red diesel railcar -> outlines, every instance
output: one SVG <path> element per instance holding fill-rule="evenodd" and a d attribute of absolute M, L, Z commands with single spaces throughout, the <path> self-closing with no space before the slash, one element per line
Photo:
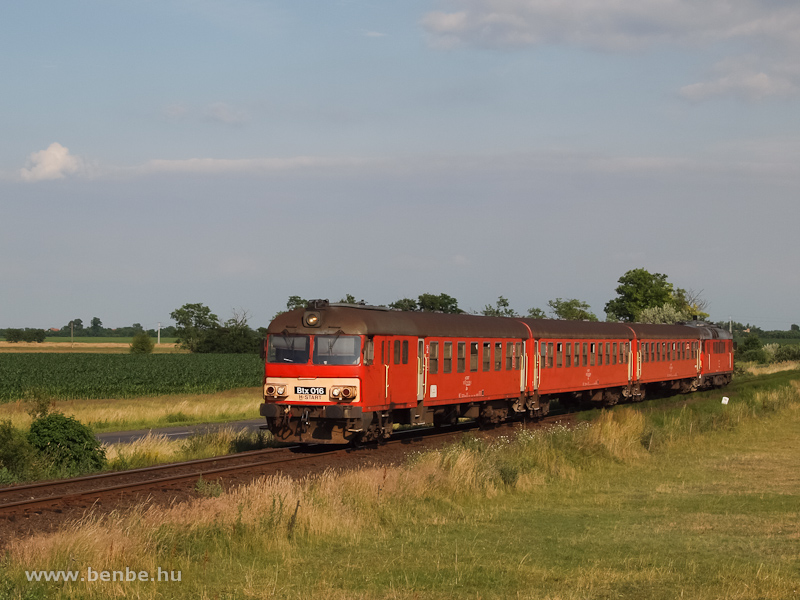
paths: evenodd
<path fill-rule="evenodd" d="M 268 327 L 265 348 L 264 402 L 260 409 L 275 437 L 286 440 L 342 443 L 360 439 L 366 441 L 389 437 L 393 424 L 454 423 L 460 416 L 495 423 L 515 415 L 542 416 L 548 413 L 550 401 L 595 403 L 606 407 L 624 399 L 641 400 L 649 389 L 693 390 L 705 386 L 727 384 L 733 371 L 732 344 L 728 333 L 708 324 L 678 325 L 652 325 L 524 319 L 397 311 L 379 307 L 337 304 L 315 299 L 305 308 L 281 314 Z"/>

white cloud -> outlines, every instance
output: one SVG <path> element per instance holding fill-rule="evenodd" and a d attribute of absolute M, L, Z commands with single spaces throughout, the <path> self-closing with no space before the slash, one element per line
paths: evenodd
<path fill-rule="evenodd" d="M 277 158 L 232 159 L 199 158 L 170 160 L 152 160 L 141 166 L 126 170 L 142 174 L 163 173 L 192 173 L 201 174 L 238 173 L 252 173 L 275 172 L 311 168 L 345 167 L 358 166 L 367 163 L 366 159 L 348 157 L 338 158 L 311 156 L 297 156 L 299 157 Z"/>
<path fill-rule="evenodd" d="M 225 103 L 219 102 L 208 106 L 205 111 L 205 117 L 209 120 L 214 121 L 228 125 L 241 125 L 250 119 L 245 111 L 231 106 Z"/>
<path fill-rule="evenodd" d="M 747 100 L 760 100 L 771 97 L 787 97 L 797 92 L 800 84 L 800 77 L 792 64 L 777 62 L 768 67 L 769 72 L 760 69 L 754 56 L 726 60 L 715 65 L 711 79 L 682 87 L 680 93 L 684 98 L 696 102 L 723 95 L 734 95 Z"/>
<path fill-rule="evenodd" d="M 551 0 L 452 0 L 448 3 L 458 8 L 451 12 L 433 11 L 423 17 L 422 24 L 431 35 L 466 44 L 496 47 L 531 45 L 549 43 L 566 43 L 588 47 L 619 50 L 635 50 L 655 43 L 698 42 L 757 36 L 794 40 L 800 24 L 800 5 L 793 1 L 781 0 L 767 3 L 760 0 L 705 0 L 699 3 L 694 0 L 575 0 L 568 2 L 555 2 Z"/>
<path fill-rule="evenodd" d="M 78 172 L 83 167 L 83 161 L 78 157 L 69 154 L 69 149 L 54 141 L 47 149 L 32 153 L 29 158 L 29 167 L 21 169 L 20 174 L 23 180 L 33 182 L 42 180 L 62 178 L 66 175 Z"/>
<path fill-rule="evenodd" d="M 695 101 L 725 94 L 756 100 L 789 95 L 800 89 L 800 4 L 795 0 L 703 0 L 574 0 L 567 2 L 556 2 L 552 0 L 439 0 L 453 9 L 433 11 L 423 17 L 421 23 L 435 45 L 445 47 L 464 45 L 493 48 L 506 48 L 561 44 L 608 51 L 632 52 L 663 45 L 693 47 L 735 42 L 753 48 L 745 64 L 732 65 L 730 60 L 718 65 L 708 80 L 685 86 L 679 91 L 683 97 Z"/>

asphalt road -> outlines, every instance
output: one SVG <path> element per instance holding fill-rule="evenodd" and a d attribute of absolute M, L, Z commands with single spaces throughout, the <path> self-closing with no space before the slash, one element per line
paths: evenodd
<path fill-rule="evenodd" d="M 151 433 L 163 435 L 175 439 L 182 439 L 198 433 L 202 434 L 223 428 L 242 429 L 247 429 L 251 431 L 257 431 L 265 422 L 264 418 L 252 420 L 182 426 L 178 426 L 155 429 L 149 429 L 104 433 L 96 434 L 96 438 L 101 442 L 110 444 L 121 443 L 131 443 Z"/>

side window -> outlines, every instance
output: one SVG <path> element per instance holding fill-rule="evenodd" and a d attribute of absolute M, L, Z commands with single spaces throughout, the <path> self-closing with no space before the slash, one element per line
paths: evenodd
<path fill-rule="evenodd" d="M 515 361 L 514 359 L 515 366 L 515 370 L 520 370 L 521 366 L 522 354 L 522 345 L 519 341 L 515 345 Z"/>
<path fill-rule="evenodd" d="M 400 351 L 400 341 L 395 339 L 394 344 L 394 363 L 395 365 L 400 364 L 400 356 L 401 358 Z"/>
<path fill-rule="evenodd" d="M 439 342 L 430 342 L 429 351 L 429 374 L 438 374 L 439 350 Z"/>
<path fill-rule="evenodd" d="M 409 354 L 409 345 L 407 340 L 406 340 L 402 342 L 402 363 L 404 364 L 408 364 Z"/>
<path fill-rule="evenodd" d="M 596 362 L 596 343 L 591 343 L 590 348 L 589 359 L 590 357 L 590 366 L 594 366 Z"/>
<path fill-rule="evenodd" d="M 563 343 L 556 343 L 556 367 L 558 368 L 563 366 Z"/>
<path fill-rule="evenodd" d="M 470 371 L 474 372 L 478 371 L 478 342 L 470 342 Z"/>
<path fill-rule="evenodd" d="M 483 371 L 487 371 L 491 370 L 491 342 L 483 342 Z"/>
<path fill-rule="evenodd" d="M 383 339 L 381 342 L 381 363 L 385 365 L 389 364 L 388 356 L 386 353 L 386 343 Z"/>
<path fill-rule="evenodd" d="M 565 357 L 565 367 L 571 367 L 571 353 L 572 345 L 571 343 L 567 343 L 565 348 L 566 352 Z"/>
<path fill-rule="evenodd" d="M 618 345 L 616 342 L 612 344 L 612 362 L 615 366 L 617 363 L 618 349 Z"/>
<path fill-rule="evenodd" d="M 546 342 L 540 342 L 540 367 L 543 369 L 547 367 L 547 346 Z"/>
<path fill-rule="evenodd" d="M 587 352 L 588 344 L 583 342 L 582 347 L 583 352 L 582 355 L 583 357 L 582 362 L 583 366 L 588 366 L 588 350 Z"/>
<path fill-rule="evenodd" d="M 575 341 L 574 346 L 574 366 L 576 367 L 580 367 L 580 343 Z"/>
<path fill-rule="evenodd" d="M 597 364 L 599 365 L 603 365 L 603 344 L 601 341 L 599 344 L 598 342 L 597 353 Z"/>
<path fill-rule="evenodd" d="M 494 351 L 495 352 L 494 357 L 494 368 L 496 372 L 502 369 L 502 362 L 503 364 L 502 355 L 502 342 L 496 342 L 494 346 L 495 346 Z"/>
<path fill-rule="evenodd" d="M 443 367 L 443 373 L 452 373 L 452 342 L 448 342 L 444 342 Z"/>
<path fill-rule="evenodd" d="M 606 356 L 605 361 L 607 365 L 611 364 L 610 359 L 610 343 L 606 341 L 605 346 L 605 352 Z"/>
<path fill-rule="evenodd" d="M 506 365 L 505 370 L 512 370 L 513 362 L 513 342 L 506 342 Z"/>
<path fill-rule="evenodd" d="M 553 367 L 553 343 L 549 341 L 548 346 L 547 355 L 548 361 L 548 367 L 551 368 Z"/>
<path fill-rule="evenodd" d="M 465 371 L 466 347 L 466 342 L 458 342 L 457 349 L 457 371 L 460 373 Z"/>

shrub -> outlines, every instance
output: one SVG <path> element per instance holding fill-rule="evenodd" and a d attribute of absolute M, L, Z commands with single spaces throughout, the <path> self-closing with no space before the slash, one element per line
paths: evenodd
<path fill-rule="evenodd" d="M 130 353 L 135 354 L 148 354 L 152 353 L 154 347 L 154 343 L 151 337 L 145 332 L 140 332 L 133 336 L 130 346 Z"/>
<path fill-rule="evenodd" d="M 28 439 L 32 446 L 53 462 L 56 467 L 66 473 L 98 471 L 106 465 L 105 451 L 98 440 L 94 436 L 91 429 L 75 419 L 59 413 L 53 413 L 37 419 L 31 424 Z"/>
<path fill-rule="evenodd" d="M 23 337 L 23 329 L 18 329 L 10 328 L 5 330 L 5 337 L 8 342 L 12 343 L 16 343 L 22 341 Z"/>
<path fill-rule="evenodd" d="M 9 420 L 0 421 L 0 471 L 2 475 L 0 479 L 4 483 L 9 483 L 25 477 L 31 467 L 36 452 L 23 433 L 15 428 Z"/>
<path fill-rule="evenodd" d="M 776 362 L 780 362 L 800 360 L 800 345 L 795 344 L 780 345 L 775 352 L 774 359 Z"/>

